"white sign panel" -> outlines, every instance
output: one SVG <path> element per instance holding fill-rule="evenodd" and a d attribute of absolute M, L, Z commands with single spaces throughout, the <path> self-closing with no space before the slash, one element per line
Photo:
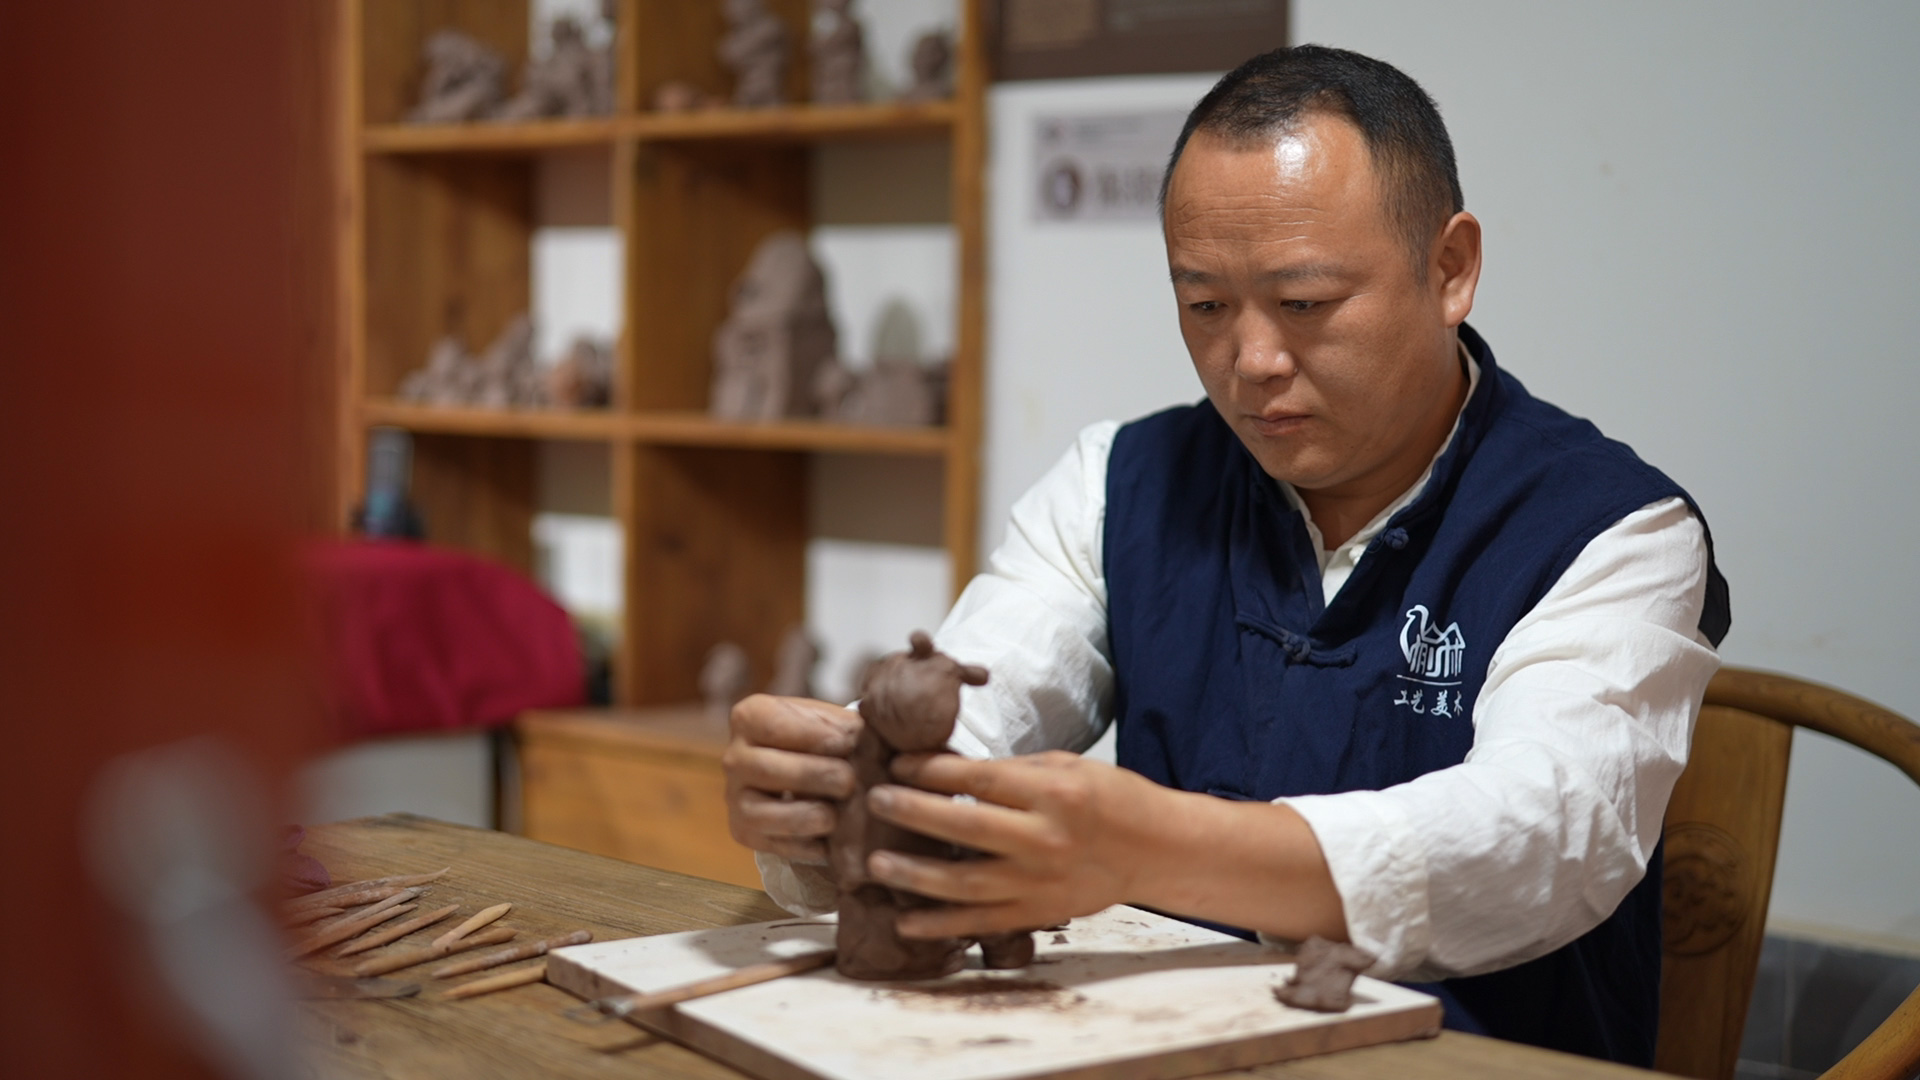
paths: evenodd
<path fill-rule="evenodd" d="M 1117 221 L 1133 222 L 1157 220 L 1159 187 L 1165 166 L 1186 116 L 1185 110 L 1036 117 L 1033 190 L 1034 220 L 1042 222 Z"/>

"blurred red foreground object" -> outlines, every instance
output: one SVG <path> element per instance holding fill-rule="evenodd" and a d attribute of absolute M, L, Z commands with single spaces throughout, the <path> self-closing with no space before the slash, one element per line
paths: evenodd
<path fill-rule="evenodd" d="M 305 559 L 314 580 L 342 738 L 504 725 L 526 708 L 582 705 L 585 694 L 584 664 L 576 632 L 566 612 L 514 570 L 461 552 L 401 542 L 366 541 L 316 544 Z"/>

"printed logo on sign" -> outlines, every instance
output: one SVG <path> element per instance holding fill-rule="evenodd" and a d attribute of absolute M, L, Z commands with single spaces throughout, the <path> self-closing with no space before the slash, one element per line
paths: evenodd
<path fill-rule="evenodd" d="M 1465 642 L 1456 621 L 1442 630 L 1433 623 L 1429 610 L 1423 605 L 1415 605 L 1408 610 L 1400 636 L 1400 645 L 1412 676 L 1419 681 L 1457 680 L 1462 670 Z"/>

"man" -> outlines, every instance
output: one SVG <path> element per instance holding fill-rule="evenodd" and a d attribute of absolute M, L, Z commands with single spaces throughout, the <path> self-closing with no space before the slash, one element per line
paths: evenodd
<path fill-rule="evenodd" d="M 1373 975 L 1431 983 L 1457 1027 L 1641 1065 L 1652 1063 L 1660 960 L 1658 839 L 1729 611 L 1704 524 L 1684 491 L 1589 425 L 1529 396 L 1467 325 L 1481 263 L 1481 227 L 1463 208 L 1450 142 L 1430 98 L 1397 69 L 1346 51 L 1307 46 L 1262 55 L 1223 78 L 1189 116 L 1163 185 L 1163 227 L 1182 332 L 1210 403 L 1096 427 L 1015 508 L 1006 541 L 936 635 L 940 647 L 993 673 L 964 700 L 956 756 L 904 760 L 898 778 L 969 802 L 892 785 L 871 792 L 874 813 L 993 856 L 960 864 L 876 852 L 870 868 L 885 883 L 956 903 L 902 918 L 902 933 L 933 938 L 1041 925 L 1124 901 L 1275 938 L 1349 940 L 1377 957 Z M 815 865 L 851 775 L 841 760 L 859 720 L 834 705 L 760 697 L 738 707 L 728 762 L 734 835 L 759 851 L 771 892 L 798 910 L 831 907 L 832 883 Z M 1049 751 L 1081 749 L 1116 721 L 1120 769 Z"/>

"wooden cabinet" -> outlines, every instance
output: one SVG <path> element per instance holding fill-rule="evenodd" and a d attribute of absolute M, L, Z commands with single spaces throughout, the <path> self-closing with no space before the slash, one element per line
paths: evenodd
<path fill-rule="evenodd" d="M 624 604 L 613 681 L 618 702 L 642 706 L 692 700 L 704 654 L 723 639 L 745 646 L 756 672 L 769 672 L 780 634 L 804 619 L 808 455 L 821 452 L 929 457 L 942 463 L 942 533 L 957 591 L 976 566 L 983 267 L 982 185 L 984 56 L 981 0 L 955 0 L 960 33 L 956 98 L 947 102 L 653 114 L 640 107 L 664 81 L 681 80 L 718 95 L 731 83 L 714 52 L 726 25 L 719 0 L 619 0 L 616 42 L 617 110 L 613 117 L 514 124 L 416 125 L 403 122 L 421 74 L 421 44 L 437 28 L 455 26 L 501 51 L 517 71 L 528 50 L 528 0 L 344 0 L 341 285 L 345 342 L 339 412 L 340 520 L 359 499 L 368 428 L 394 424 L 415 433 L 414 492 L 433 539 L 531 568 L 536 475 L 534 439 L 572 440 L 604 446 L 611 459 L 609 504 L 624 533 Z M 778 228 L 808 228 L 815 148 L 844 140 L 920 141 L 946 148 L 958 286 L 948 417 L 944 428 L 882 429 L 811 422 L 725 423 L 706 416 L 712 336 L 726 313 L 729 288 L 758 242 Z M 608 163 L 612 221 L 624 240 L 623 312 L 613 407 L 596 411 L 441 409 L 399 403 L 394 392 L 444 333 L 480 349 L 530 304 L 530 252 L 541 155 L 600 147 Z M 809 0 L 768 0 L 796 37 L 787 98 L 803 102 Z"/>
<path fill-rule="evenodd" d="M 552 710 L 526 713 L 514 726 L 521 790 L 519 831 L 533 839 L 705 878 L 758 888 L 761 882 L 751 853 L 730 839 L 724 808 L 724 778 L 719 761 L 727 740 L 725 720 L 694 706 L 631 710 Z"/>

